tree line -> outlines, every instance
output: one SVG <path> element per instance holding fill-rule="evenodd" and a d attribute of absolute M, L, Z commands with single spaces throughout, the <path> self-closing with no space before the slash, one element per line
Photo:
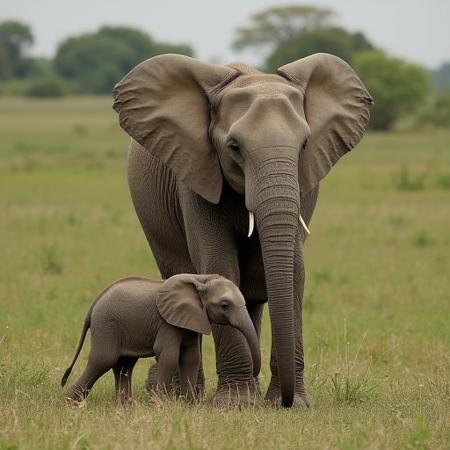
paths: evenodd
<path fill-rule="evenodd" d="M 187 44 L 175 44 L 156 41 L 148 34 L 140 30 L 128 27 L 103 26 L 98 31 L 67 38 L 59 44 L 53 59 L 27 57 L 27 53 L 34 40 L 30 27 L 19 22 L 9 21 L 0 23 L 0 81 L 17 80 L 34 81 L 28 86 L 31 90 L 30 94 L 54 96 L 66 93 L 75 94 L 105 94 L 110 93 L 115 83 L 137 64 L 152 56 L 163 53 L 178 53 L 193 56 L 193 49 Z"/>
<path fill-rule="evenodd" d="M 429 72 L 417 65 L 389 55 L 377 47 L 361 32 L 352 32 L 336 24 L 336 13 L 329 9 L 305 5 L 288 5 L 266 9 L 250 16 L 248 25 L 237 29 L 232 46 L 235 51 L 256 52 L 263 56 L 260 69 L 270 73 L 286 63 L 317 52 L 327 52 L 337 55 L 353 66 L 375 99 L 375 105 L 371 120 L 371 127 L 375 129 L 390 129 L 401 119 L 416 112 L 422 123 L 441 126 L 450 126 L 450 62 L 445 64 L 437 71 Z M 22 94 L 38 97 L 84 94 L 109 94 L 114 84 L 138 63 L 157 54 L 174 53 L 194 56 L 193 48 L 187 44 L 176 44 L 157 41 L 147 33 L 131 27 L 104 26 L 95 32 L 69 37 L 59 44 L 54 57 L 50 59 L 29 57 L 28 52 L 34 41 L 32 31 L 28 25 L 15 21 L 0 22 L 0 94 Z"/>

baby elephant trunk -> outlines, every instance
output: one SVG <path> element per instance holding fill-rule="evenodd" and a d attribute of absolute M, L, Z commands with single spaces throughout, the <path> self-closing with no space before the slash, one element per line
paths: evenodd
<path fill-rule="evenodd" d="M 256 332 L 252 321 L 248 313 L 246 306 L 244 305 L 238 309 L 237 313 L 230 320 L 230 324 L 235 328 L 239 330 L 244 336 L 249 346 L 252 358 L 253 366 L 253 375 L 255 378 L 259 374 L 261 366 L 261 357 L 258 337 Z"/>

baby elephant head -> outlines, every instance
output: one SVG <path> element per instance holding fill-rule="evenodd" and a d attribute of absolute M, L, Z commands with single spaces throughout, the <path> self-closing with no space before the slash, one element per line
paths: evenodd
<path fill-rule="evenodd" d="M 242 332 L 249 346 L 253 362 L 253 375 L 258 376 L 261 365 L 261 358 L 258 339 L 255 329 L 247 310 L 244 298 L 237 286 L 229 280 L 219 275 L 204 275 L 180 274 L 172 277 L 164 282 L 158 294 L 157 303 L 158 310 L 165 321 L 172 325 L 204 334 L 211 334 L 210 322 L 225 325 L 230 325 Z"/>

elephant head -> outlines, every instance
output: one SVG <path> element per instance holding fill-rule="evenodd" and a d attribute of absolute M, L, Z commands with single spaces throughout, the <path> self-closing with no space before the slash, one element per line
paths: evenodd
<path fill-rule="evenodd" d="M 156 56 L 142 63 L 129 73 L 114 89 L 114 108 L 118 112 L 121 126 L 144 147 L 171 168 L 176 177 L 209 202 L 217 204 L 220 200 L 224 178 L 233 189 L 245 195 L 245 203 L 251 218 L 255 217 L 261 243 L 273 340 L 277 356 L 283 406 L 292 405 L 295 385 L 293 282 L 294 255 L 301 222 L 301 199 L 313 190 L 336 162 L 359 142 L 367 126 L 372 99 L 356 74 L 343 60 L 328 54 L 315 54 L 278 68 L 278 74 L 265 74 L 241 64 L 226 66 L 208 64 L 188 57 L 173 55 Z"/>
<path fill-rule="evenodd" d="M 230 325 L 238 330 L 244 335 L 249 347 L 253 363 L 253 372 L 255 377 L 260 373 L 261 359 L 258 338 L 254 327 L 245 305 L 244 297 L 236 285 L 229 280 L 218 275 L 204 275 L 181 274 L 173 276 L 164 282 L 159 291 L 156 303 L 159 313 L 165 321 L 172 325 L 204 334 L 211 334 L 210 322 L 225 325 Z"/>

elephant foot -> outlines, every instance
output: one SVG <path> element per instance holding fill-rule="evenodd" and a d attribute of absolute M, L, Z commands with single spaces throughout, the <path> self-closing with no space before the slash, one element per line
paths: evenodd
<path fill-rule="evenodd" d="M 86 405 L 86 399 L 82 398 L 75 399 L 70 397 L 71 396 L 66 396 L 64 399 L 67 406 L 74 408 L 84 408 Z"/>
<path fill-rule="evenodd" d="M 300 387 L 296 388 L 296 391 L 294 395 L 293 407 L 302 408 L 306 409 L 310 407 L 312 403 L 311 400 L 307 394 L 303 384 Z M 271 382 L 268 389 L 266 394 L 265 399 L 276 407 L 281 407 L 281 395 L 279 386 L 278 386 Z"/>
<path fill-rule="evenodd" d="M 304 394 L 299 394 L 295 393 L 292 407 L 295 407 L 305 409 L 309 408 L 311 405 L 311 401 L 308 395 Z M 272 396 L 266 395 L 265 399 L 273 405 L 274 407 L 281 408 L 281 395 Z"/>
<path fill-rule="evenodd" d="M 85 406 L 86 402 L 86 398 L 90 390 L 84 389 L 81 385 L 73 384 L 66 392 L 64 398 L 67 405 L 74 407 L 81 408 Z"/>
<path fill-rule="evenodd" d="M 262 405 L 263 402 L 257 381 L 253 380 L 249 380 L 248 382 L 240 382 L 220 384 L 214 397 L 213 402 L 214 406 L 221 408 L 232 408 L 237 407 L 237 408 Z"/>

